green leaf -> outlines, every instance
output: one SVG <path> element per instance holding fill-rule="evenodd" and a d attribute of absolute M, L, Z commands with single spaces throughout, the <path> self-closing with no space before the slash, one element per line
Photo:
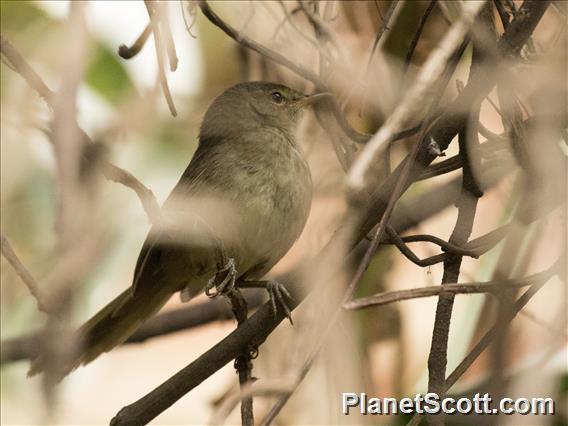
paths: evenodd
<path fill-rule="evenodd" d="M 117 104 L 127 95 L 134 90 L 134 86 L 124 66 L 120 63 L 116 54 L 104 45 L 97 43 L 91 53 L 92 59 L 86 72 L 85 79 L 86 83 L 106 100 L 112 104 Z"/>
<path fill-rule="evenodd" d="M 3 33 L 21 32 L 33 25 L 42 24 L 50 25 L 54 22 L 45 12 L 30 1 L 0 1 L 0 24 Z"/>

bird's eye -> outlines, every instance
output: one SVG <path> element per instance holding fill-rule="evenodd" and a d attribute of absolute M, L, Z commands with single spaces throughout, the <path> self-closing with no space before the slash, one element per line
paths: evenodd
<path fill-rule="evenodd" d="M 284 102 L 284 98 L 282 94 L 280 92 L 276 91 L 275 93 L 274 91 L 271 95 L 272 100 L 277 104 L 281 104 Z"/>

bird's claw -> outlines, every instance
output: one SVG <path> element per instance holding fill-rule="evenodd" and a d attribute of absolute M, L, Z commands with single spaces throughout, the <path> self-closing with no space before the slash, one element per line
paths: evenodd
<path fill-rule="evenodd" d="M 213 277 L 209 279 L 205 288 L 205 293 L 208 297 L 213 298 L 226 293 L 231 289 L 235 288 L 235 284 L 237 275 L 236 265 L 233 258 L 229 258 L 227 262 L 223 268 L 219 270 Z M 218 282 L 220 274 L 225 273 L 223 279 L 219 282 Z"/>
<path fill-rule="evenodd" d="M 293 303 L 293 299 L 291 295 L 284 285 L 276 281 L 268 281 L 266 284 L 266 289 L 269 295 L 272 308 L 273 314 L 276 319 L 278 311 L 278 305 L 281 307 L 289 321 L 293 326 L 293 323 L 291 315 L 291 311 L 285 299 L 286 298 Z"/>

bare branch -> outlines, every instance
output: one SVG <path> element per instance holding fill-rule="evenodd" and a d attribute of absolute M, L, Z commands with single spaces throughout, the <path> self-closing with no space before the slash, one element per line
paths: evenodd
<path fill-rule="evenodd" d="M 158 224 L 160 221 L 161 213 L 161 209 L 152 191 L 136 178 L 129 172 L 107 161 L 103 161 L 102 166 L 102 172 L 107 179 L 121 184 L 133 190 L 137 194 L 146 213 L 151 224 Z"/>
<path fill-rule="evenodd" d="M 7 238 L 2 234 L 0 234 L 1 244 L 1 253 L 14 269 L 16 273 L 27 287 L 31 294 L 35 299 L 39 310 L 47 314 L 53 314 L 54 312 L 47 303 L 39 288 L 37 283 L 31 274 L 18 257 L 12 248 Z"/>
<path fill-rule="evenodd" d="M 294 384 L 287 384 L 279 382 L 277 383 L 267 383 L 250 385 L 245 388 L 242 388 L 240 393 L 226 399 L 219 408 L 211 420 L 210 424 L 215 425 L 221 425 L 238 402 L 253 396 L 278 396 L 289 393 L 294 389 Z"/>
<path fill-rule="evenodd" d="M 432 97 L 427 95 L 436 87 L 437 83 L 445 71 L 450 58 L 461 44 L 467 32 L 473 23 L 475 17 L 485 2 L 464 3 L 464 12 L 461 17 L 448 32 L 438 47 L 432 54 L 421 70 L 415 82 L 382 127 L 366 146 L 361 153 L 350 172 L 348 180 L 349 187 L 356 192 L 361 192 L 367 183 L 367 176 L 373 164 L 377 163 L 379 156 L 386 147 L 393 135 L 401 130 L 413 118 L 420 115 L 424 110 Z"/>
<path fill-rule="evenodd" d="M 479 158 L 477 154 L 473 155 L 474 151 L 477 152 L 479 144 L 477 128 L 482 100 L 479 98 L 471 105 L 465 126 L 461 129 L 458 138 L 459 152 L 463 165 L 462 190 L 456 205 L 458 209 L 458 217 L 449 240 L 452 244 L 465 245 L 469 239 L 472 231 L 479 198 L 483 195 L 475 179 L 474 173 L 479 169 Z M 444 397 L 443 385 L 445 378 L 447 358 L 447 350 L 449 331 L 454 302 L 454 294 L 441 294 L 437 303 L 435 320 L 428 363 L 429 374 L 428 391 Z M 449 283 L 458 282 L 462 261 L 462 256 L 453 254 L 448 256 L 444 263 L 444 271 L 441 284 L 442 288 Z M 494 31 L 491 5 L 486 2 L 475 21 Z M 474 39 L 472 58 L 470 70 L 470 80 L 483 58 L 478 40 Z M 440 425 L 444 423 L 443 416 L 428 416 L 428 423 L 432 425 Z"/>
<path fill-rule="evenodd" d="M 8 62 L 26 81 L 46 102 L 51 108 L 54 94 L 45 84 L 39 76 L 21 55 L 4 36 L 0 36 L 2 54 Z"/>
<path fill-rule="evenodd" d="M 235 360 L 235 368 L 239 377 L 239 382 L 242 395 L 246 390 L 252 383 L 252 360 L 258 348 L 246 348 Z M 245 299 L 239 289 L 235 288 L 226 293 L 231 304 L 233 313 L 239 326 L 246 321 L 248 314 L 248 307 Z M 252 395 L 242 396 L 241 403 L 241 412 L 242 426 L 254 426 L 253 403 Z"/>
<path fill-rule="evenodd" d="M 158 66 L 159 81 L 167 103 L 171 113 L 174 117 L 177 116 L 177 112 L 170 91 L 165 73 L 164 55 L 166 50 L 170 54 L 162 38 L 160 24 L 163 19 L 160 5 L 156 4 L 155 0 L 144 0 L 151 21 L 150 25 L 153 33 Z M 177 64 L 177 57 L 174 62 Z M 172 56 L 170 56 L 170 61 L 172 61 Z M 174 65 L 172 62 L 169 64 Z M 175 49 L 173 53 L 175 55 Z"/>
<path fill-rule="evenodd" d="M 102 168 L 102 172 L 107 179 L 120 183 L 134 190 L 138 195 L 151 223 L 157 223 L 160 209 L 158 204 L 152 191 L 135 178 L 132 174 L 113 164 L 101 158 Z M 2 36 L 1 41 L 2 53 L 14 68 L 14 71 L 21 75 L 26 81 L 46 102 L 49 107 L 53 108 L 52 101 L 53 103 L 54 92 L 48 88 L 41 78 L 15 48 Z M 90 146 L 96 145 L 85 132 L 75 125 L 80 136 L 80 140 Z"/>
<path fill-rule="evenodd" d="M 499 294 L 507 290 L 525 287 L 547 281 L 558 272 L 557 265 L 542 272 L 518 279 L 513 279 L 498 281 L 459 283 L 449 283 L 439 286 L 435 286 L 429 287 L 379 293 L 375 295 L 363 298 L 353 300 L 343 305 L 346 310 L 357 310 L 372 307 L 380 306 L 401 301 L 449 294 L 453 295 L 460 294 L 478 294 L 489 293 L 495 295 Z"/>
<path fill-rule="evenodd" d="M 391 3 L 386 13 L 382 19 L 382 23 L 378 28 L 375 37 L 374 41 L 369 53 L 366 66 L 366 73 L 368 73 L 372 59 L 380 41 L 385 31 L 389 29 L 388 25 L 390 20 L 394 13 L 398 5 L 398 0 L 391 1 Z"/>
<path fill-rule="evenodd" d="M 130 59 L 135 56 L 139 53 L 146 42 L 149 36 L 152 32 L 152 28 L 149 22 L 143 31 L 132 45 L 131 48 L 124 44 L 119 46 L 118 51 L 119 56 L 125 59 Z"/>
<path fill-rule="evenodd" d="M 239 33 L 239 32 L 224 21 L 210 8 L 207 0 L 199 0 L 198 4 L 205 16 L 215 25 L 231 38 L 237 42 L 254 51 L 288 68 L 297 74 L 315 84 L 321 90 L 327 90 L 327 88 L 316 74 L 291 61 L 284 56 L 261 45 L 246 36 Z"/>
<path fill-rule="evenodd" d="M 411 63 L 414 52 L 419 41 L 428 18 L 429 17 L 437 2 L 437 0 L 431 0 L 424 13 L 421 18 L 408 50 L 404 63 L 403 69 L 405 73 Z"/>

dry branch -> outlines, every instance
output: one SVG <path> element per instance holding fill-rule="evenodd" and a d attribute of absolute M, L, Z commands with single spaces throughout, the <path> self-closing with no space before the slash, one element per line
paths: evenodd
<path fill-rule="evenodd" d="M 525 287 L 547 280 L 558 271 L 553 268 L 550 268 L 544 271 L 523 278 L 498 281 L 459 283 L 448 283 L 438 286 L 386 292 L 363 298 L 353 300 L 343 305 L 345 309 L 352 310 L 357 310 L 372 307 L 380 306 L 401 301 L 435 296 L 465 294 L 490 294 L 497 295 L 507 290 Z"/>
<path fill-rule="evenodd" d="M 107 179 L 120 183 L 136 192 L 151 223 L 155 223 L 159 218 L 159 214 L 160 208 L 152 191 L 139 181 L 130 173 L 104 159 L 100 159 L 102 168 L 102 172 Z M 41 78 L 17 50 L 2 36 L 0 36 L 2 54 L 12 66 L 15 72 L 22 76 L 27 83 L 44 99 L 49 107 L 53 110 L 53 102 L 54 92 L 45 84 Z M 84 143 L 91 147 L 98 146 L 89 138 L 90 137 L 75 124 L 79 137 L 77 143 Z"/>
<path fill-rule="evenodd" d="M 118 49 L 118 55 L 124 59 L 131 59 L 139 53 L 146 42 L 149 36 L 152 32 L 152 28 L 149 22 L 146 27 L 133 44 L 129 47 L 126 45 L 120 45 Z"/>
<path fill-rule="evenodd" d="M 408 50 L 404 63 L 404 71 L 405 73 L 411 63 L 414 52 L 422 34 L 422 32 L 429 17 L 437 2 L 437 0 L 431 0 L 424 13 L 421 18 Z"/>
<path fill-rule="evenodd" d="M 154 41 L 158 66 L 158 74 L 161 87 L 169 109 L 173 117 L 177 116 L 177 112 L 172 98 L 165 72 L 164 56 L 169 55 L 172 72 L 177 66 L 177 59 L 175 56 L 175 49 L 173 49 L 173 42 L 165 44 L 164 38 L 168 39 L 169 27 L 163 25 L 165 19 L 163 11 L 163 6 L 154 0 L 144 0 L 150 19 L 150 24 L 154 37 Z M 161 33 L 164 28 L 164 34 Z"/>
<path fill-rule="evenodd" d="M 1 253 L 14 269 L 17 274 L 35 299 L 37 304 L 38 310 L 47 314 L 53 314 L 53 311 L 47 303 L 44 296 L 42 294 L 36 281 L 28 270 L 16 254 L 8 240 L 3 234 L 0 235 L 1 243 Z"/>

